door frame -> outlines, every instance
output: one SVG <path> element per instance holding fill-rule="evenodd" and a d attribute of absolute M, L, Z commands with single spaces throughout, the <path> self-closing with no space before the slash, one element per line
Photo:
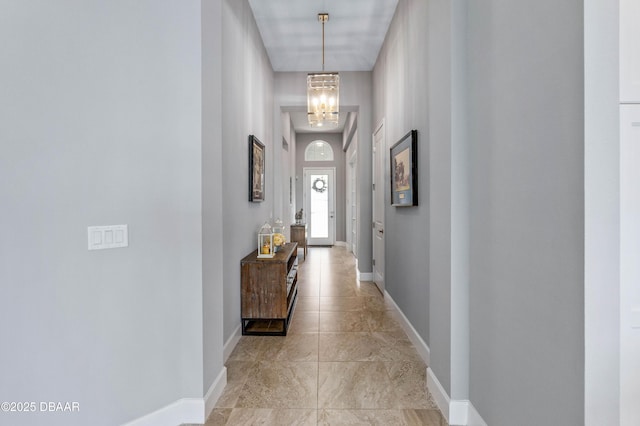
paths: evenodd
<path fill-rule="evenodd" d="M 330 171 L 332 175 L 333 189 L 330 185 L 330 193 L 331 197 L 330 201 L 333 207 L 333 217 L 331 217 L 331 210 L 328 212 L 330 216 L 329 235 L 330 244 L 319 244 L 322 245 L 328 245 L 332 246 L 335 245 L 336 239 L 336 222 L 337 218 L 336 209 L 336 167 L 303 167 L 303 202 L 304 208 L 307 213 L 304 217 L 308 218 L 307 222 L 308 230 L 308 237 L 309 245 L 314 245 L 311 241 L 311 230 L 310 201 L 308 192 L 309 190 L 307 183 L 308 173 L 315 171 Z"/>
<path fill-rule="evenodd" d="M 384 117 L 378 124 L 372 134 L 372 232 L 372 273 L 374 282 L 384 296 L 385 291 L 385 251 L 386 237 L 384 236 L 385 222 L 385 184 L 386 146 L 385 121 Z M 381 136 L 380 147 L 380 152 L 376 152 L 376 137 L 380 131 Z M 381 236 L 381 246 L 377 248 L 376 241 L 379 233 Z M 376 205 L 376 197 L 379 193 L 379 198 L 381 205 Z M 378 183 L 379 189 L 376 185 L 376 175 L 380 176 Z M 378 272 L 379 266 L 382 272 Z M 379 252 L 380 256 L 375 255 Z M 379 217 L 375 215 L 378 213 Z"/>
<path fill-rule="evenodd" d="M 349 251 L 356 255 L 357 242 L 358 236 L 357 203 L 357 151 L 354 151 L 347 163 L 347 186 L 346 217 L 346 226 L 348 251 Z"/>

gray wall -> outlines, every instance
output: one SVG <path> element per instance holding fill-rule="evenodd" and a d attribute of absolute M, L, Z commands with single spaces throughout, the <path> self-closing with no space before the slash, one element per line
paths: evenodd
<path fill-rule="evenodd" d="M 584 424 L 584 153 L 583 2 L 530 1 L 506 2 L 495 0 L 468 2 L 468 110 L 469 114 L 471 219 L 470 286 L 470 399 L 489 425 Z"/>
<path fill-rule="evenodd" d="M 3 341 L 0 356 L 0 401 L 79 401 L 81 410 L 74 414 L 2 414 L 2 423 L 16 425 L 120 424 L 153 411 L 183 397 L 202 397 L 202 360 L 201 97 L 201 1 L 170 2 L 138 1 L 133 8 L 130 1 L 90 2 L 63 0 L 59 1 L 2 2 L 0 20 L 0 77 L 3 87 L 0 99 L 0 186 L 2 237 L 0 241 L 0 333 Z M 129 248 L 87 251 L 87 225 L 129 224 Z"/>
<path fill-rule="evenodd" d="M 491 0 L 463 2 L 401 0 L 374 70 L 374 123 L 384 118 L 388 146 L 412 127 L 419 129 L 420 207 L 385 210 L 387 260 L 386 280 L 387 290 L 431 349 L 431 368 L 449 395 L 456 400 L 469 399 L 489 425 L 583 424 L 584 417 L 584 133 L 582 5 L 575 2 L 559 5 L 552 1 L 508 3 Z M 400 242 L 413 241 L 409 249 Z"/>
<path fill-rule="evenodd" d="M 424 340 L 429 341 L 429 254 L 430 232 L 429 227 L 430 207 L 429 186 L 430 164 L 429 117 L 427 82 L 428 61 L 427 52 L 427 3 L 423 1 L 400 1 L 373 71 L 374 97 L 374 122 L 376 127 L 384 118 L 386 146 L 385 182 L 389 182 L 388 149 L 411 129 L 418 129 L 418 172 L 419 206 L 400 208 L 390 206 L 389 191 L 385 191 L 385 281 L 386 289 Z"/>
<path fill-rule="evenodd" d="M 469 145 L 467 132 L 466 77 L 466 2 L 462 0 L 434 0 L 429 3 L 429 80 L 431 169 L 429 178 L 431 206 L 430 227 L 431 231 L 430 252 L 430 325 L 431 367 L 444 387 L 452 398 L 458 400 L 468 400 L 469 384 L 469 159 L 468 153 Z"/>
<path fill-rule="evenodd" d="M 345 173 L 346 164 L 345 159 L 345 154 L 342 150 L 342 133 L 298 133 L 296 136 L 296 163 L 295 179 L 296 201 L 296 211 L 299 211 L 303 207 L 303 188 L 304 184 L 303 171 L 303 167 L 334 167 L 336 171 L 335 193 L 336 201 L 335 209 L 336 219 L 336 241 L 346 241 L 346 230 L 345 207 L 346 192 Z M 322 140 L 327 142 L 332 146 L 334 157 L 334 161 L 327 162 L 305 161 L 305 151 L 308 144 L 317 140 Z"/>
<path fill-rule="evenodd" d="M 202 121 L 202 239 L 203 275 L 202 279 L 204 372 L 203 393 L 204 396 L 223 370 L 223 289 L 224 278 L 223 273 L 223 247 L 220 243 L 220 224 L 223 223 L 224 211 L 220 198 L 223 193 L 222 122 L 222 73 L 223 63 L 220 59 L 223 51 L 222 14 L 222 2 L 206 1 L 202 3 L 202 116 L 207 118 Z"/>
<path fill-rule="evenodd" d="M 273 73 L 251 10 L 247 1 L 225 0 L 223 4 L 222 29 L 224 40 L 222 47 L 222 74 L 224 84 L 222 88 L 222 172 L 223 196 L 217 202 L 224 206 L 223 221 L 217 224 L 218 244 L 223 244 L 224 304 L 224 342 L 228 341 L 240 324 L 240 260 L 256 247 L 258 230 L 264 221 L 272 219 L 275 207 L 281 209 L 281 204 L 274 202 L 276 191 L 280 194 L 282 186 L 274 178 L 274 160 L 281 157 L 282 138 L 273 138 Z M 248 202 L 248 137 L 252 133 L 266 146 L 266 188 L 265 201 L 260 203 Z"/>

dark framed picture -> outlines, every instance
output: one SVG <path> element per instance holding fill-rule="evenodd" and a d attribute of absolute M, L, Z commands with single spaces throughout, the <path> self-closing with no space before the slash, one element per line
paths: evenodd
<path fill-rule="evenodd" d="M 265 189 L 265 146 L 253 135 L 249 135 L 249 201 L 254 202 L 260 202 L 264 201 Z"/>
<path fill-rule="evenodd" d="M 418 206 L 418 179 L 417 130 L 411 130 L 390 148 L 390 154 L 391 194 L 391 205 L 400 207 L 407 206 Z"/>

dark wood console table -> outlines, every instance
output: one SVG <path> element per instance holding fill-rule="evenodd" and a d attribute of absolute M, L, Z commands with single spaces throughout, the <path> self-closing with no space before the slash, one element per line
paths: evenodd
<path fill-rule="evenodd" d="M 286 335 L 294 309 L 297 295 L 297 270 L 298 266 L 297 249 L 297 243 L 287 243 L 271 258 L 257 258 L 257 249 L 241 260 L 241 301 L 242 335 Z"/>
<path fill-rule="evenodd" d="M 303 248 L 305 261 L 306 261 L 307 257 L 307 237 L 306 224 L 291 224 L 290 227 L 291 242 L 297 242 L 299 247 Z"/>

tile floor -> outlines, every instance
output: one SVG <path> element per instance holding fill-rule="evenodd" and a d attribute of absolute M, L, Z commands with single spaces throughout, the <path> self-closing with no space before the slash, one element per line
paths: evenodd
<path fill-rule="evenodd" d="M 299 293 L 294 316 L 287 336 L 243 336 L 226 363 L 228 383 L 206 425 L 414 425 L 440 426 L 447 425 L 426 390 L 426 367 L 404 332 L 387 309 L 382 296 L 373 283 L 356 281 L 355 259 L 343 248 L 311 247 L 306 260 L 300 262 L 298 279 Z"/>

